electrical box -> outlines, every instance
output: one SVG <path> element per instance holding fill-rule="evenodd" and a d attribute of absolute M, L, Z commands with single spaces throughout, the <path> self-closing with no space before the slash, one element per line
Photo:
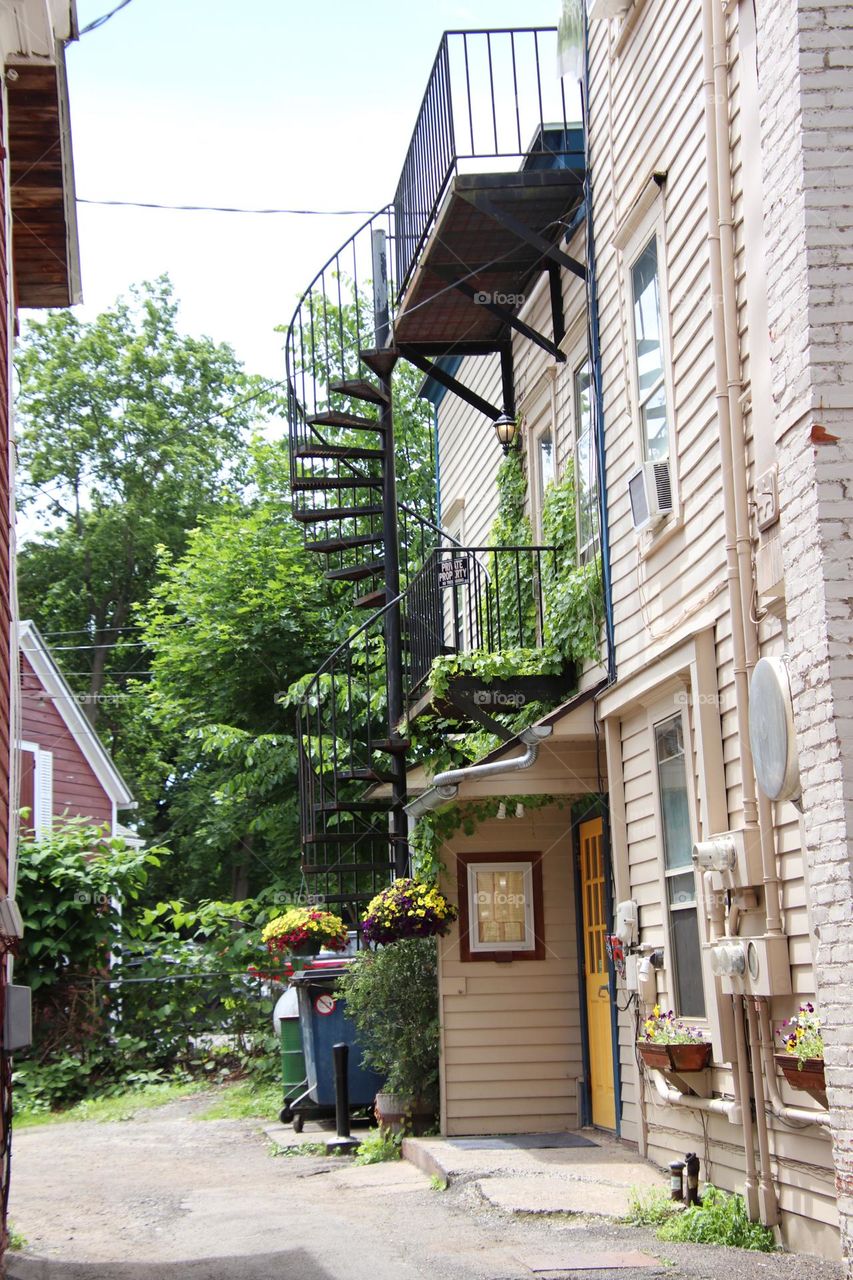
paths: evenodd
<path fill-rule="evenodd" d="M 750 938 L 724 939 L 710 946 L 712 972 L 720 979 L 722 993 L 770 997 L 791 994 L 791 974 L 787 938 L 783 935 L 765 936 Z"/>
<path fill-rule="evenodd" d="M 773 996 L 790 994 L 792 989 L 790 961 L 787 938 L 783 935 L 774 935 L 746 939 L 746 976 L 751 994 L 757 996 Z"/>
<path fill-rule="evenodd" d="M 763 872 L 761 858 L 760 835 L 756 828 L 738 830 L 719 833 L 704 841 L 699 842 L 693 846 L 693 859 L 699 870 L 709 870 L 713 873 L 714 888 L 718 890 L 735 886 L 750 886 L 763 884 Z"/>
<path fill-rule="evenodd" d="M 32 1043 L 31 989 L 26 986 L 12 984 L 6 987 L 2 1050 L 6 1053 L 11 1053 L 29 1047 Z"/>
<path fill-rule="evenodd" d="M 638 903 L 634 900 L 626 900 L 617 904 L 616 912 L 615 933 L 626 949 L 636 944 L 638 936 Z"/>
<path fill-rule="evenodd" d="M 24 928 L 21 913 L 15 899 L 10 897 L 2 897 L 0 901 L 0 935 L 12 939 L 19 939 L 23 937 Z"/>
<path fill-rule="evenodd" d="M 639 958 L 635 955 L 630 955 L 625 958 L 625 969 L 624 980 L 625 990 L 629 992 L 637 992 L 639 988 Z"/>

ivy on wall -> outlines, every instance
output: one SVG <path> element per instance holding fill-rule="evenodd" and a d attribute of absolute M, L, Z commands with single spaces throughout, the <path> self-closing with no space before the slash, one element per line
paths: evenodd
<path fill-rule="evenodd" d="M 518 804 L 524 805 L 525 814 L 554 804 L 563 809 L 566 798 L 544 793 L 489 798 L 457 805 L 452 802 L 442 809 L 425 814 L 419 820 L 413 834 L 413 873 L 418 879 L 430 883 L 437 881 L 440 873 L 447 870 L 440 856 L 446 843 L 460 830 L 467 836 L 473 835 L 481 822 L 497 817 L 502 804 L 512 814 Z"/>

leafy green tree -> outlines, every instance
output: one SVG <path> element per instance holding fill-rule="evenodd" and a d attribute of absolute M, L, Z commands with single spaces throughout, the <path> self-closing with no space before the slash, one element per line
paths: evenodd
<path fill-rule="evenodd" d="M 276 702 L 294 682 L 316 668 L 336 642 L 346 610 L 334 607 L 334 597 L 286 510 L 285 455 L 280 446 L 256 443 L 251 452 L 251 502 L 230 504 L 193 531 L 181 558 L 161 551 L 160 580 L 139 612 L 143 638 L 152 656 L 145 716 L 161 756 L 149 759 L 148 786 L 158 805 L 153 834 L 166 833 L 177 854 L 167 879 L 157 885 L 167 896 L 208 897 L 229 892 L 238 899 L 276 882 L 292 887 L 299 861 L 294 715 Z"/>
<path fill-rule="evenodd" d="M 125 765 L 122 737 L 133 717 L 125 697 L 129 673 L 147 670 L 148 657 L 130 631 L 134 605 L 147 598 L 157 574 L 160 546 L 179 556 L 186 545 L 188 531 L 243 481 L 246 431 L 269 400 L 260 383 L 246 375 L 230 347 L 184 335 L 177 328 L 177 304 L 168 277 L 132 288 L 130 296 L 89 322 L 60 310 L 27 325 L 17 356 L 21 506 L 32 524 L 38 519 L 43 527 L 24 543 L 19 562 L 20 609 L 44 630 L 78 633 L 68 642 L 83 645 L 65 665 L 90 717 Z"/>

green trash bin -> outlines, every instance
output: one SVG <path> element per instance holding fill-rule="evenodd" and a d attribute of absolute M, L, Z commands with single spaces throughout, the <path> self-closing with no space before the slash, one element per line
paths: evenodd
<path fill-rule="evenodd" d="M 296 990 L 289 986 L 280 998 L 275 1009 L 274 1018 L 279 1024 L 279 1031 L 283 1096 L 283 1105 L 280 1115 L 281 1123 L 288 1123 L 294 1118 L 291 1103 L 304 1094 L 307 1088 L 307 1078 L 299 1018 L 298 998 Z"/>

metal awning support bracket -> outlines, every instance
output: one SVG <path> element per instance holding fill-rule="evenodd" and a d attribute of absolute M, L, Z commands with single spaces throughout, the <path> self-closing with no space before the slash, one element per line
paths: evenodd
<path fill-rule="evenodd" d="M 458 190 L 458 195 L 471 204 L 481 212 L 512 232 L 521 240 L 538 249 L 541 254 L 557 264 L 565 267 L 585 281 L 587 273 L 584 265 L 547 240 L 512 214 L 498 207 L 484 194 L 478 191 Z"/>

